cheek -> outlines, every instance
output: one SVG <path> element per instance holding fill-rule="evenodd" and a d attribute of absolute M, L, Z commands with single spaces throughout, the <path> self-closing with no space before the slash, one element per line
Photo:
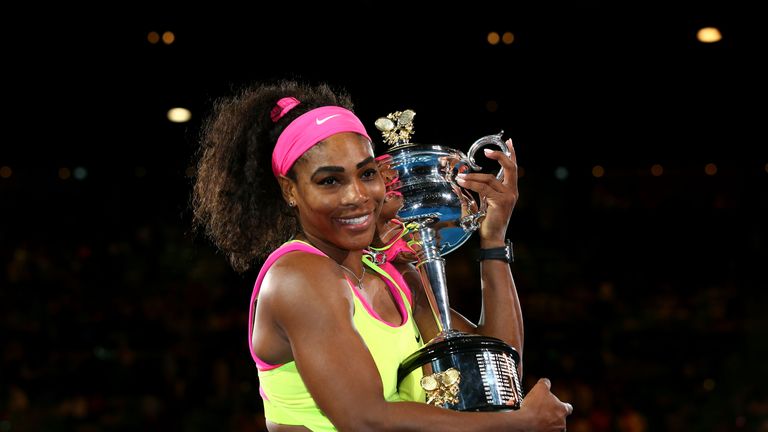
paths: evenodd
<path fill-rule="evenodd" d="M 386 193 L 386 189 L 383 180 L 373 182 L 372 183 L 369 189 L 371 197 L 376 201 L 383 202 Z"/>
<path fill-rule="evenodd" d="M 335 203 L 327 195 L 322 193 L 314 188 L 313 185 L 303 184 L 298 188 L 298 195 L 302 197 L 302 203 L 303 201 L 302 209 L 305 217 L 313 218 L 311 216 L 320 213 L 325 213 L 334 207 Z"/>
<path fill-rule="evenodd" d="M 334 200 L 327 197 L 324 197 L 327 199 L 316 199 L 319 197 L 315 197 L 315 199 L 308 201 L 309 207 L 309 211 L 314 214 L 324 214 L 333 211 L 337 207 L 338 203 L 334 202 Z"/>

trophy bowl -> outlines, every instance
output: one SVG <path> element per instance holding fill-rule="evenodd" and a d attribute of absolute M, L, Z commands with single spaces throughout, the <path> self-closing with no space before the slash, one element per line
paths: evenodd
<path fill-rule="evenodd" d="M 398 181 L 391 185 L 391 189 L 400 192 L 403 197 L 403 203 L 397 217 L 404 222 L 429 220 L 439 228 L 440 255 L 445 255 L 456 249 L 471 237 L 471 227 L 462 228 L 462 220 L 469 215 L 461 210 L 467 208 L 467 198 L 462 195 L 466 192 L 461 190 L 455 182 L 456 175 L 469 169 L 466 155 L 456 150 L 441 146 L 410 145 L 391 152 L 390 169 L 395 170 Z"/>
<path fill-rule="evenodd" d="M 501 140 L 502 133 L 495 135 L 489 135 L 474 142 L 467 154 L 449 147 L 437 145 L 401 144 L 390 149 L 384 157 L 378 158 L 380 165 L 389 172 L 388 191 L 397 191 L 403 198 L 403 203 L 396 216 L 403 222 L 427 222 L 436 229 L 440 255 L 445 255 L 455 250 L 467 241 L 478 227 L 485 214 L 485 203 L 478 204 L 472 195 L 456 183 L 456 176 L 461 173 L 480 170 L 473 157 L 477 149 L 493 144 L 506 153 L 510 153 Z M 504 172 L 500 170 L 496 177 L 501 177 Z"/>

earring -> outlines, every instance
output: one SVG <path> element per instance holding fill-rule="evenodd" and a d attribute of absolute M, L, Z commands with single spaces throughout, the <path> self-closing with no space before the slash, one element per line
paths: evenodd
<path fill-rule="evenodd" d="M 292 199 L 291 202 L 290 200 L 288 204 L 289 206 L 290 207 L 294 207 L 295 205 L 295 203 Z"/>

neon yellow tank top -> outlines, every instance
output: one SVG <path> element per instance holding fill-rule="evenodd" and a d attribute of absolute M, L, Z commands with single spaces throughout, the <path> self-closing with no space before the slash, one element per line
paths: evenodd
<path fill-rule="evenodd" d="M 378 368 L 383 386 L 383 395 L 386 401 L 426 401 L 425 394 L 420 385 L 422 374 L 419 368 L 403 380 L 399 388 L 397 384 L 397 373 L 400 363 L 411 354 L 423 346 L 418 329 L 412 316 L 411 305 L 401 285 L 405 284 L 396 269 L 388 263 L 383 266 L 387 271 L 364 259 L 367 265 L 383 277 L 396 300 L 398 309 L 405 318 L 404 322 L 397 326 L 383 321 L 378 316 L 360 296 L 356 289 L 350 284 L 354 300 L 354 312 L 353 323 L 367 346 Z M 264 406 L 265 418 L 275 423 L 290 425 L 302 425 L 313 431 L 335 431 L 336 429 L 315 403 L 301 378 L 293 361 L 274 368 L 258 372 Z M 402 284 L 395 283 L 397 278 Z M 390 272 L 397 275 L 393 278 Z"/>

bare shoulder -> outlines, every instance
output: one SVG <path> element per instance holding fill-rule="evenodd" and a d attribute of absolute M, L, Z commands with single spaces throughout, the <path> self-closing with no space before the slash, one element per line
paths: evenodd
<path fill-rule="evenodd" d="M 351 294 L 342 271 L 336 263 L 327 257 L 299 251 L 288 253 L 277 260 L 267 272 L 263 281 L 259 295 L 259 302 L 269 304 L 270 308 L 278 313 L 282 310 L 292 315 L 308 308 L 315 310 L 329 308 L 349 308 L 352 303 Z"/>

